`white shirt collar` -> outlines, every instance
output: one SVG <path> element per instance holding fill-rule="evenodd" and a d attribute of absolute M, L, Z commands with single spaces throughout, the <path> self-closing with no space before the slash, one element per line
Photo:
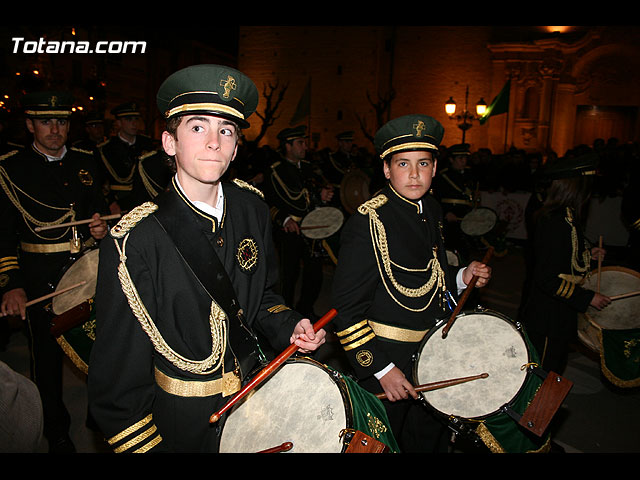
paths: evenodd
<path fill-rule="evenodd" d="M 33 148 L 38 152 L 44 156 L 46 157 L 47 161 L 52 162 L 59 161 L 66 155 L 67 151 L 66 145 L 63 145 L 62 152 L 62 154 L 58 157 L 51 156 L 44 153 L 37 148 L 35 144 L 33 144 Z"/>
<path fill-rule="evenodd" d="M 175 176 L 176 184 L 181 192 L 195 207 L 204 212 L 216 218 L 220 222 L 223 214 L 224 208 L 224 194 L 221 181 L 218 185 L 218 190 L 216 202 L 216 206 L 212 206 L 204 202 L 191 200 L 186 194 L 181 186 L 177 175 Z"/>

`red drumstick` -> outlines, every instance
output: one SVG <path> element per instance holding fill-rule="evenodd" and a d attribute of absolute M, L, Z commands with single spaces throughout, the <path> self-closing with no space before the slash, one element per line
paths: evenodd
<path fill-rule="evenodd" d="M 224 413 L 253 389 L 269 376 L 292 355 L 298 350 L 298 346 L 293 343 L 267 365 L 228 402 L 217 412 L 210 417 L 210 423 L 214 423 L 218 421 L 222 415 Z M 314 332 L 317 332 L 336 316 L 338 310 L 331 309 L 313 325 Z"/>

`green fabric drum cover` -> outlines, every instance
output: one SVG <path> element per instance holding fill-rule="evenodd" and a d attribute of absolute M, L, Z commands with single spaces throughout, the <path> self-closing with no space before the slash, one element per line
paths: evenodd
<path fill-rule="evenodd" d="M 336 371 L 311 359 L 302 357 L 289 360 L 233 407 L 226 418 L 221 438 L 220 451 L 224 453 L 253 453 L 277 447 L 288 442 L 293 443 L 290 453 L 343 453 L 347 446 L 344 442 L 345 432 L 350 429 L 359 430 L 386 444 L 395 452 L 397 447 L 390 431 L 384 408 L 379 400 Z"/>
<path fill-rule="evenodd" d="M 586 312 L 578 315 L 578 336 L 582 343 L 600 355 L 601 369 L 605 377 L 615 385 L 624 388 L 640 387 L 640 294 L 615 300 L 601 311 L 589 306 Z M 640 291 L 640 273 L 622 266 L 607 266 L 600 269 L 600 293 L 610 297 Z M 582 287 L 595 291 L 598 289 L 598 277 L 595 271 L 583 281 Z"/>

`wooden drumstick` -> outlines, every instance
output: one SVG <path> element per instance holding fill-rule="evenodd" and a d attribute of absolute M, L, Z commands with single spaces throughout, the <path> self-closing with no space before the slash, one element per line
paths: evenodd
<path fill-rule="evenodd" d="M 599 253 L 598 257 L 597 272 L 597 293 L 600 293 L 601 270 L 602 258 L 602 257 Z M 599 248 L 602 249 L 603 238 L 601 235 L 599 238 Z"/>
<path fill-rule="evenodd" d="M 455 309 L 449 320 L 443 329 L 442 334 L 442 339 L 446 338 L 451 327 L 455 319 L 462 309 L 463 305 L 464 305 L 476 284 L 479 277 L 474 275 L 469 283 Z M 486 265 L 489 261 L 493 254 L 494 248 L 490 246 L 481 262 Z"/>
<path fill-rule="evenodd" d="M 430 391 L 447 387 L 475 380 L 482 378 L 486 378 L 490 375 L 487 373 L 481 373 L 483 374 L 440 381 L 420 385 L 413 388 L 418 392 Z M 379 393 L 374 395 L 380 399 L 385 399 L 387 398 L 385 393 Z"/>
<path fill-rule="evenodd" d="M 239 391 L 217 412 L 211 415 L 210 419 L 210 423 L 214 423 L 218 421 L 222 415 L 241 399 L 268 377 L 292 355 L 297 351 L 299 347 L 294 342 L 265 367 L 249 382 Z M 331 309 L 313 325 L 314 332 L 318 332 L 322 328 L 337 315 L 337 310 Z"/>
<path fill-rule="evenodd" d="M 293 443 L 291 442 L 285 442 L 281 444 L 281 445 L 263 450 L 256 453 L 276 453 L 288 451 L 292 449 L 293 447 Z"/>
<path fill-rule="evenodd" d="M 67 292 L 80 286 L 86 284 L 86 281 L 82 281 L 82 282 L 48 294 L 26 302 L 25 307 L 29 307 L 40 302 Z M 0 314 L 1 317 L 5 315 Z M 10 314 L 6 316 L 11 316 Z"/>
<path fill-rule="evenodd" d="M 328 225 L 316 225 L 314 226 L 301 226 L 300 228 L 304 230 L 307 229 L 315 229 L 326 228 L 330 226 Z"/>
<path fill-rule="evenodd" d="M 59 228 L 68 227 L 86 224 L 93 222 L 94 220 L 92 217 L 91 219 L 87 219 L 58 224 L 59 225 L 52 225 L 35 227 L 35 231 L 37 232 Z M 115 214 L 102 216 L 98 219 L 103 220 L 107 220 L 118 219 L 123 215 L 119 213 Z"/>
<path fill-rule="evenodd" d="M 638 295 L 640 295 L 640 290 L 636 291 L 630 292 L 623 294 L 621 294 L 609 297 L 611 301 L 616 300 L 626 298 Z"/>
<path fill-rule="evenodd" d="M 40 302 L 67 292 L 71 290 L 81 286 L 87 283 L 85 280 L 76 284 L 62 289 L 48 294 L 43 296 L 27 302 L 24 306 L 28 307 Z"/>

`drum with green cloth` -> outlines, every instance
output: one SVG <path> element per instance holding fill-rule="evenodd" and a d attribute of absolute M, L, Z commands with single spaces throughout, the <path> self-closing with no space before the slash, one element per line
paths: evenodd
<path fill-rule="evenodd" d="M 87 374 L 90 352 L 95 340 L 95 310 L 93 301 L 96 289 L 99 258 L 99 250 L 96 246 L 85 250 L 72 258 L 70 262 L 65 268 L 56 287 L 56 291 L 62 291 L 71 286 L 80 285 L 54 297 L 51 303 L 51 311 L 55 315 L 52 321 L 51 333 L 64 352 L 83 373 Z"/>
<path fill-rule="evenodd" d="M 353 380 L 335 370 L 308 357 L 297 357 L 288 360 L 272 375 L 236 404 L 229 412 L 224 422 L 220 445 L 220 453 L 253 453 L 271 450 L 285 444 L 290 444 L 291 448 L 285 451 L 292 453 L 344 453 L 348 447 L 346 440 L 350 431 L 357 430 L 386 445 L 389 452 L 398 452 L 398 447 L 392 434 L 384 407 L 379 399 L 363 389 Z"/>
<path fill-rule="evenodd" d="M 595 271 L 585 278 L 582 287 L 601 293 L 612 298 L 611 304 L 601 310 L 589 306 L 586 312 L 578 314 L 578 336 L 583 344 L 599 355 L 601 368 L 604 377 L 617 387 L 628 388 L 640 386 L 640 312 L 640 273 L 622 266 L 606 266 L 601 268 L 599 276 Z"/>
<path fill-rule="evenodd" d="M 549 447 L 549 439 L 546 434 L 540 437 L 520 425 L 516 418 L 522 415 L 545 379 L 533 373 L 530 367 L 537 366 L 539 360 L 522 327 L 504 315 L 490 310 L 479 309 L 458 315 L 444 339 L 442 329 L 446 322 L 442 322 L 432 328 L 422 342 L 414 366 L 414 381 L 418 386 L 444 381 L 489 374 L 484 378 L 420 393 L 428 408 L 432 408 L 457 434 L 467 434 L 483 443 L 493 453 L 506 453 L 545 452 Z"/>

